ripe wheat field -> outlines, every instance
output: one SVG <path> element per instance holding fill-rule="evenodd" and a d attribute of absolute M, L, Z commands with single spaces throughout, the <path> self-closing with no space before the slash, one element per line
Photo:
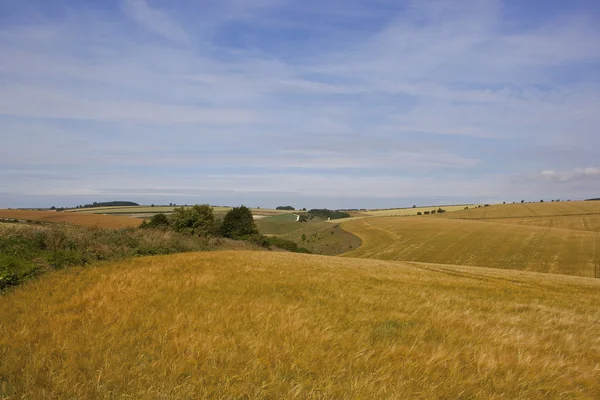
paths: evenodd
<path fill-rule="evenodd" d="M 142 399 L 195 398 L 382 398 L 461 398 L 498 399 L 573 398 L 596 399 L 600 397 L 600 280 L 586 278 L 505 270 L 262 252 L 212 252 L 141 258 L 98 267 L 68 269 L 51 274 L 4 294 L 0 311 L 0 398 L 131 398 Z"/>

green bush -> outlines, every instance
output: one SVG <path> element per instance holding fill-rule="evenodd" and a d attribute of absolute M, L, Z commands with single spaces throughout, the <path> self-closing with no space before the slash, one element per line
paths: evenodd
<path fill-rule="evenodd" d="M 224 217 L 220 230 L 222 235 L 225 237 L 233 239 L 244 240 L 259 232 L 255 223 L 250 209 L 242 205 L 243 206 L 232 208 Z"/>
<path fill-rule="evenodd" d="M 170 226 L 170 222 L 168 218 L 165 214 L 160 213 L 153 215 L 149 221 L 144 221 L 140 227 L 140 228 L 147 229 L 149 228 L 154 229 L 168 229 Z"/>
<path fill-rule="evenodd" d="M 176 232 L 197 236 L 208 236 L 213 231 L 215 222 L 214 217 L 213 210 L 210 206 L 205 204 L 206 205 L 196 205 L 187 208 L 181 207 L 174 209 L 170 219 L 171 225 Z"/>

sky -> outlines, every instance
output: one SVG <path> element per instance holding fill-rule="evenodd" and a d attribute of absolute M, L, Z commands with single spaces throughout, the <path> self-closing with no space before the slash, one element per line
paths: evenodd
<path fill-rule="evenodd" d="M 96 201 L 127 200 L 147 204 L 203 204 L 272 207 L 280 205 L 313 208 L 377 208 L 460 203 L 600 198 L 600 2 L 593 0 L 468 1 L 332 0 L 177 0 L 0 0 L 0 207 L 72 206 Z"/>

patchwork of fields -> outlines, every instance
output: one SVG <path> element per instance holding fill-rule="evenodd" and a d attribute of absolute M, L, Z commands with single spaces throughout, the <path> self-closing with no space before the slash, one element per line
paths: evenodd
<path fill-rule="evenodd" d="M 97 227 L 110 229 L 117 228 L 139 227 L 141 220 L 123 216 L 84 214 L 49 211 L 37 211 L 0 209 L 0 218 L 9 219 L 37 221 L 47 223 L 61 223 L 79 226 Z"/>
<path fill-rule="evenodd" d="M 135 259 L 95 268 L 76 268 L 52 273 L 3 295 L 0 310 L 0 397 L 14 398 L 488 398 L 600 398 L 600 346 L 596 337 L 600 327 L 600 280 L 516 271 L 262 252 L 208 252 Z"/>

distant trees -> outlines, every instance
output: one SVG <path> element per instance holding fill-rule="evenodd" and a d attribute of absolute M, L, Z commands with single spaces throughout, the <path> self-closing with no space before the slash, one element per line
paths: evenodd
<path fill-rule="evenodd" d="M 296 209 L 292 206 L 279 206 L 275 208 L 277 209 L 275 210 L 288 210 L 293 211 Z"/>
<path fill-rule="evenodd" d="M 224 237 L 235 239 L 246 239 L 253 235 L 258 234 L 258 230 L 255 223 L 250 209 L 242 205 L 243 206 L 232 208 L 225 216 L 222 223 L 220 231 Z"/>
<path fill-rule="evenodd" d="M 327 219 L 329 218 L 333 220 L 333 219 L 337 219 L 350 217 L 350 214 L 340 211 L 334 211 L 326 209 L 312 209 L 308 211 L 310 219 L 311 218 L 318 217 L 320 218 Z"/>
<path fill-rule="evenodd" d="M 101 207 L 132 206 L 139 206 L 139 204 L 134 202 L 128 201 L 111 201 L 107 202 L 94 202 L 90 204 L 81 205 L 75 208 L 90 208 Z"/>
<path fill-rule="evenodd" d="M 523 200 L 521 200 L 521 204 L 522 204 L 526 201 Z"/>
<path fill-rule="evenodd" d="M 422 215 L 422 212 L 419 211 L 418 213 L 417 211 L 417 215 Z"/>

